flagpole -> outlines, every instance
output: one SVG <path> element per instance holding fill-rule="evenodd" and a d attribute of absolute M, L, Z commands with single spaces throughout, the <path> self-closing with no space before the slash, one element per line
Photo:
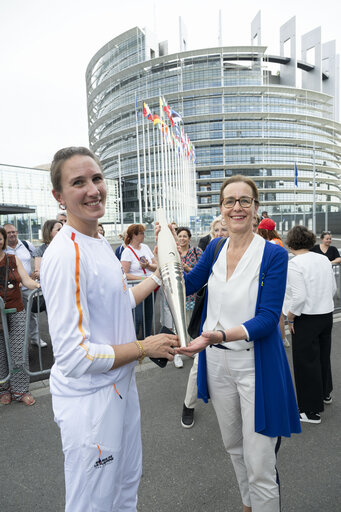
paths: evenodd
<path fill-rule="evenodd" d="M 155 211 L 155 213 L 158 208 L 157 188 L 157 164 L 156 145 L 155 128 L 153 123 L 152 133 L 153 135 L 153 161 L 154 181 L 154 193 Z"/>
<path fill-rule="evenodd" d="M 169 220 L 172 215 L 172 200 L 171 179 L 171 164 L 169 156 L 168 132 L 168 127 L 166 123 L 164 127 L 165 129 L 165 150 L 167 166 L 166 167 L 166 178 L 167 188 L 168 210 L 168 216 Z"/>
<path fill-rule="evenodd" d="M 158 161 L 158 195 L 159 199 L 158 204 L 159 204 L 159 208 L 164 207 L 164 197 L 162 202 L 161 198 L 163 194 L 162 191 L 162 156 L 160 140 L 161 137 L 160 132 L 159 126 L 158 126 L 156 131 L 157 135 L 157 141 Z"/>
<path fill-rule="evenodd" d="M 315 235 L 316 233 L 316 176 L 315 157 L 315 141 L 313 141 L 313 220 L 312 225 L 313 229 L 312 230 Z"/>
<path fill-rule="evenodd" d="M 153 209 L 153 199 L 152 180 L 152 176 L 151 161 L 150 142 L 150 132 L 148 122 L 147 124 L 147 135 L 148 153 L 148 157 L 149 177 L 149 194 L 150 210 L 152 213 Z"/>
<path fill-rule="evenodd" d="M 147 179 L 146 160 L 145 141 L 145 132 L 144 121 L 144 117 L 142 114 L 142 124 L 143 144 L 143 155 L 144 175 L 144 208 L 146 214 L 148 210 L 147 191 Z"/>
<path fill-rule="evenodd" d="M 296 224 L 296 185 L 294 180 L 294 224 Z"/>
<path fill-rule="evenodd" d="M 180 220 L 181 212 L 181 205 L 180 198 L 181 200 L 180 191 L 180 144 L 178 140 L 177 139 L 176 150 L 176 178 L 177 188 L 176 186 L 177 192 L 177 222 L 181 221 Z"/>
<path fill-rule="evenodd" d="M 119 187 L 120 207 L 120 213 L 121 229 L 121 233 L 123 233 L 123 206 L 122 187 L 121 167 L 120 154 L 119 152 L 118 154 L 118 162 L 119 182 Z"/>
<path fill-rule="evenodd" d="M 165 186 L 164 161 L 163 146 L 162 127 L 163 126 L 159 127 L 160 149 L 161 153 L 161 176 L 162 182 L 161 180 L 162 186 L 162 206 L 165 210 L 166 206 L 166 196 L 165 198 L 166 193 Z M 166 211 L 166 215 L 167 217 L 167 213 Z"/>
<path fill-rule="evenodd" d="M 137 154 L 138 186 L 138 191 L 139 215 L 139 223 L 142 223 L 142 210 L 141 189 L 141 180 L 140 159 L 139 141 L 138 126 L 138 115 L 137 100 L 137 96 L 135 93 L 135 110 L 136 108 L 135 116 L 136 124 L 135 122 L 136 128 L 136 142 Z"/>

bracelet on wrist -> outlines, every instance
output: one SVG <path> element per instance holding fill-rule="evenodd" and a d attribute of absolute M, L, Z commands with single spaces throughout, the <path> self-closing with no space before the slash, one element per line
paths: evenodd
<path fill-rule="evenodd" d="M 223 338 L 222 341 L 222 342 L 226 342 L 227 341 L 226 336 L 226 332 L 222 330 L 217 329 L 219 330 L 216 331 L 222 333 Z"/>
<path fill-rule="evenodd" d="M 134 342 L 136 345 L 139 351 L 139 353 L 137 359 L 139 362 L 139 364 L 141 364 L 143 360 L 146 356 L 146 353 L 144 348 L 142 344 L 139 340 L 135 340 Z"/>
<path fill-rule="evenodd" d="M 160 279 L 154 274 L 150 276 L 158 286 L 162 286 L 160 285 L 162 284 Z"/>
<path fill-rule="evenodd" d="M 293 324 L 295 322 L 293 321 L 288 320 L 288 324 L 289 323 Z"/>

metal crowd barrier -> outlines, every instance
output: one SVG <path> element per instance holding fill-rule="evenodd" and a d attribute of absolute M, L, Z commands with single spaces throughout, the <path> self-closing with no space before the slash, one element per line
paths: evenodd
<path fill-rule="evenodd" d="M 337 286 L 337 290 L 335 296 L 334 295 L 335 310 L 337 311 L 341 310 L 341 264 L 339 263 L 340 264 L 333 265 L 333 270 L 336 281 Z"/>
<path fill-rule="evenodd" d="M 152 302 L 153 314 L 152 327 L 152 331 L 151 335 L 156 333 L 156 320 L 155 322 L 156 314 L 155 316 L 156 308 L 155 310 L 156 302 L 156 294 L 152 292 Z M 146 332 L 145 328 L 146 324 L 145 311 L 145 301 L 143 301 L 142 304 L 142 338 L 144 339 L 146 336 Z M 140 283 L 143 280 L 130 280 L 129 279 L 128 284 L 129 287 L 133 287 Z M 132 311 L 133 313 L 134 324 L 136 327 L 136 309 L 135 307 Z M 137 331 L 136 335 L 138 336 L 139 334 Z"/>
<path fill-rule="evenodd" d="M 3 333 L 5 348 L 7 357 L 8 367 L 8 373 L 6 377 L 0 381 L 1 385 L 7 382 L 10 378 L 12 374 L 21 369 L 21 367 L 17 368 L 13 366 L 10 352 L 8 327 L 7 320 L 7 314 L 11 313 L 16 312 L 16 308 L 6 309 L 3 299 L 0 296 L 0 311 L 1 321 Z"/>
<path fill-rule="evenodd" d="M 23 351 L 23 369 L 28 375 L 33 377 L 37 376 L 46 377 L 50 374 L 50 368 L 46 369 L 43 368 L 42 355 L 41 348 L 38 342 L 39 371 L 32 372 L 29 367 L 26 369 L 25 362 L 25 357 L 29 349 L 30 318 L 31 314 L 33 300 L 41 294 L 41 289 L 36 289 L 31 291 L 28 297 L 26 312 L 26 322 L 24 342 Z M 37 302 L 38 308 L 37 316 L 38 328 L 38 339 L 40 339 L 40 312 L 39 301 Z"/>

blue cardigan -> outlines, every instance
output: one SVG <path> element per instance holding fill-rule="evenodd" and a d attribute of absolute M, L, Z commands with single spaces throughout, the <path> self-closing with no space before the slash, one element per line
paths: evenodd
<path fill-rule="evenodd" d="M 255 317 L 243 323 L 254 343 L 255 369 L 255 432 L 272 437 L 283 436 L 290 437 L 291 433 L 300 433 L 301 429 L 297 405 L 290 370 L 278 325 L 285 292 L 288 260 L 287 251 L 277 245 L 266 242 L 262 259 Z M 213 260 L 215 247 L 218 242 L 219 238 L 213 240 L 206 249 L 195 267 L 185 276 L 186 294 L 191 294 L 199 290 L 208 280 L 213 265 L 218 256 Z M 198 378 L 198 397 L 203 399 L 207 403 L 209 396 L 207 384 L 206 363 L 206 350 L 199 353 Z M 201 323 L 201 331 L 207 314 L 207 291 Z"/>

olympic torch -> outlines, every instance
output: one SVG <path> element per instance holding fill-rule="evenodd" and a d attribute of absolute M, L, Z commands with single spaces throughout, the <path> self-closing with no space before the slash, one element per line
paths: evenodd
<path fill-rule="evenodd" d="M 175 326 L 177 334 L 180 340 L 180 345 L 184 348 L 187 344 L 186 317 L 185 309 L 186 301 L 185 287 L 181 259 L 175 240 L 172 233 L 168 226 L 164 211 L 163 209 L 157 209 L 157 218 L 160 225 L 161 229 L 158 235 L 158 254 L 159 268 L 162 281 L 162 285 L 168 305 L 170 309 Z"/>

